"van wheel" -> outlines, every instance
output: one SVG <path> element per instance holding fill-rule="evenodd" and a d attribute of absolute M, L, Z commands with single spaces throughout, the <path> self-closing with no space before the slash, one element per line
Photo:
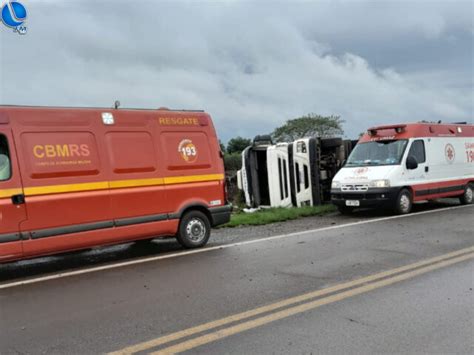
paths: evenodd
<path fill-rule="evenodd" d="M 460 200 L 461 204 L 465 205 L 469 204 L 473 204 L 474 188 L 474 184 L 472 183 L 470 183 L 466 185 L 464 193 L 460 198 Z"/>
<path fill-rule="evenodd" d="M 344 215 L 349 215 L 353 213 L 354 209 L 353 207 L 343 206 L 339 206 L 337 207 L 340 213 Z"/>
<path fill-rule="evenodd" d="M 197 248 L 206 245 L 209 239 L 210 235 L 211 226 L 208 217 L 203 213 L 199 211 L 190 211 L 183 216 L 180 222 L 178 233 L 176 237 L 179 243 L 185 248 Z"/>
<path fill-rule="evenodd" d="M 394 211 L 397 214 L 407 214 L 411 212 L 412 206 L 413 205 L 411 192 L 407 189 L 402 189 L 398 195 L 395 206 Z"/>

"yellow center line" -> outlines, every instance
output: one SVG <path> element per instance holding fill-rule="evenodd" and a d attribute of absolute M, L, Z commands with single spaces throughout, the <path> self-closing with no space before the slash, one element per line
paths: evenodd
<path fill-rule="evenodd" d="M 233 326 L 210 333 L 181 343 L 155 352 L 151 353 L 153 355 L 174 354 L 183 352 L 221 339 L 283 319 L 288 317 L 315 309 L 321 306 L 336 302 L 365 293 L 409 279 L 422 274 L 471 259 L 474 259 L 474 252 L 466 255 L 443 261 L 421 268 L 363 286 L 310 302 L 293 307 L 265 316 Z"/>
<path fill-rule="evenodd" d="M 206 323 L 141 343 L 131 346 L 125 348 L 112 353 L 113 355 L 126 354 L 131 354 L 146 350 L 206 331 L 210 330 L 235 322 L 240 321 L 265 313 L 306 301 L 346 289 L 358 286 L 403 272 L 438 262 L 464 254 L 474 252 L 474 246 L 460 250 L 445 254 L 408 265 L 389 270 L 352 281 L 333 286 L 325 289 L 314 291 L 287 299 L 251 310 L 236 314 L 217 320 Z"/>

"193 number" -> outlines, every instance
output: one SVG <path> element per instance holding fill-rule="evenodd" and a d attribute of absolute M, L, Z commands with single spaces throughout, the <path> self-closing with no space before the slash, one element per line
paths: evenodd
<path fill-rule="evenodd" d="M 193 145 L 192 147 L 187 146 L 182 148 L 182 154 L 188 156 L 196 156 L 197 152 L 196 153 L 196 149 Z"/>

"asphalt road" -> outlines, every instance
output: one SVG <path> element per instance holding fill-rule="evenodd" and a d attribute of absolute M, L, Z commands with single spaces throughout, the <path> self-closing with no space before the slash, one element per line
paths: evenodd
<path fill-rule="evenodd" d="M 54 268 L 66 272 L 104 264 L 100 262 L 76 262 L 61 268 L 61 260 L 67 264 L 66 256 L 0 266 L 0 354 L 26 353 L 89 354 L 123 350 L 149 352 L 168 349 L 198 353 L 289 353 L 344 352 L 363 353 L 396 352 L 473 352 L 474 326 L 474 206 L 454 209 L 421 209 L 422 213 L 400 218 L 364 215 L 333 221 L 326 219 L 320 224 L 308 219 L 303 234 L 285 235 L 284 227 L 275 232 L 280 237 L 268 239 L 264 231 L 254 230 L 256 236 L 244 230 L 243 235 L 214 243 L 215 248 L 194 254 L 180 255 L 133 264 L 128 262 L 156 255 L 149 251 L 128 255 L 122 251 L 108 251 L 120 255 L 116 260 L 106 257 L 106 269 L 44 281 L 38 278 L 53 275 Z M 16 285 L 14 281 L 38 279 L 34 284 Z M 164 242 L 162 247 L 175 252 L 175 243 Z M 115 268 L 117 261 L 127 263 Z M 206 324 L 197 330 L 188 328 Z M 171 333 L 175 338 L 162 338 Z M 309 226 L 322 229 L 310 231 Z M 100 259 L 101 251 L 93 257 Z M 81 258 L 75 253 L 74 260 Z"/>

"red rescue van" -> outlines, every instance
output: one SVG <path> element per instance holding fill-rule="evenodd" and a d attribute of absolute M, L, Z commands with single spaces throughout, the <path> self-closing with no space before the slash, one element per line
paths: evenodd
<path fill-rule="evenodd" d="M 369 128 L 350 155 L 342 169 L 337 173 L 332 182 L 332 201 L 342 213 L 347 213 L 358 207 L 389 207 L 399 214 L 410 213 L 413 202 L 449 197 L 459 197 L 463 204 L 472 204 L 474 191 L 474 125 L 461 124 L 414 123 L 382 126 Z"/>
<path fill-rule="evenodd" d="M 208 242 L 211 227 L 228 222 L 230 218 L 231 206 L 226 202 L 223 158 L 210 115 L 201 111 L 174 111 L 166 109 L 150 110 L 123 109 L 55 108 L 0 106 L 0 262 L 8 261 L 98 246 L 163 236 L 174 236 L 186 248 L 201 247 Z"/>

